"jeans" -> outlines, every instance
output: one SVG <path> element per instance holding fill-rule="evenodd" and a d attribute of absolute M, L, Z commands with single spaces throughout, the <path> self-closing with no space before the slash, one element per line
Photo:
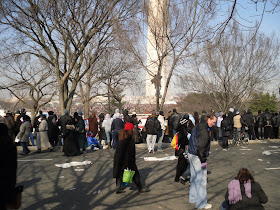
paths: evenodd
<path fill-rule="evenodd" d="M 106 133 L 106 143 L 105 141 L 106 144 L 110 143 L 110 131 L 106 132 L 108 131 L 104 132 Z"/>
<path fill-rule="evenodd" d="M 162 150 L 162 141 L 164 136 L 165 130 L 162 130 L 162 128 L 159 132 L 159 138 L 157 148 L 157 150 Z"/>
<path fill-rule="evenodd" d="M 188 155 L 190 163 L 190 169 L 191 173 L 190 182 L 189 201 L 191 203 L 195 203 L 195 207 L 198 208 L 204 208 L 207 204 L 207 192 L 206 188 L 207 180 L 207 167 L 203 169 L 201 167 L 201 162 L 198 156 L 193 155 L 189 153 L 188 154 Z"/>
<path fill-rule="evenodd" d="M 27 154 L 28 153 L 26 152 L 30 150 L 27 148 L 26 142 L 21 142 L 21 145 L 23 149 L 23 154 Z"/>
<path fill-rule="evenodd" d="M 152 151 L 154 151 L 155 142 L 156 142 L 157 135 L 153 135 L 149 134 L 147 136 L 146 142 L 147 140 L 147 147 L 149 152 Z"/>
<path fill-rule="evenodd" d="M 34 141 L 33 134 L 34 133 L 30 132 L 30 139 L 33 147 L 34 145 L 35 147 Z"/>

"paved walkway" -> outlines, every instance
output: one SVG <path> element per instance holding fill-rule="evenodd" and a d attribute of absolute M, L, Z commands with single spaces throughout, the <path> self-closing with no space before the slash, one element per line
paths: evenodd
<path fill-rule="evenodd" d="M 169 147 L 162 152 L 156 152 L 153 154 L 148 154 L 144 143 L 137 146 L 137 165 L 141 175 L 141 179 L 144 184 L 150 187 L 151 191 L 148 193 L 138 194 L 135 185 L 130 185 L 126 188 L 126 192 L 122 194 L 114 194 L 115 186 L 115 181 L 112 177 L 112 173 L 114 150 L 109 150 L 91 151 L 86 154 L 75 157 L 68 157 L 62 156 L 61 148 L 57 147 L 55 152 L 44 152 L 39 154 L 32 152 L 27 156 L 18 156 L 18 177 L 17 182 L 24 185 L 23 199 L 22 209 L 75 209 L 79 210 L 98 209 L 194 209 L 194 205 L 188 203 L 188 198 L 189 186 L 174 182 L 176 164 L 177 160 L 165 161 L 144 161 L 144 157 L 156 157 L 160 158 L 174 155 L 174 150 Z M 251 171 L 256 181 L 260 183 L 269 198 L 269 202 L 263 206 L 267 209 L 278 209 L 280 205 L 279 195 L 280 155 L 280 140 L 271 140 L 267 141 L 255 141 L 246 146 L 233 147 L 225 152 L 215 141 L 211 146 L 211 153 L 208 162 L 208 171 L 209 171 L 207 188 L 208 194 L 208 202 L 214 205 L 212 209 L 219 209 L 220 203 L 224 200 L 224 196 L 228 183 L 234 178 L 241 167 L 246 167 Z M 67 168 L 59 168 L 54 165 L 74 161 L 84 161 L 87 160 L 92 161 L 91 165 L 78 166 Z"/>

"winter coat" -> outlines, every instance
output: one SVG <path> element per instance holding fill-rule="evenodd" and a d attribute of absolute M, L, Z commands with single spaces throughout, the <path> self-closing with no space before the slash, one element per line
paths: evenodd
<path fill-rule="evenodd" d="M 48 124 L 46 120 L 44 119 L 43 119 L 40 124 L 39 126 L 40 140 L 41 144 L 41 148 L 51 148 L 51 147 L 48 136 Z"/>
<path fill-rule="evenodd" d="M 279 127 L 278 116 L 279 115 L 275 116 L 272 118 L 272 119 L 274 127 Z"/>
<path fill-rule="evenodd" d="M 254 125 L 254 118 L 252 113 L 250 112 L 248 112 L 244 114 L 243 117 L 242 117 L 246 125 L 247 124 L 249 126 Z"/>
<path fill-rule="evenodd" d="M 156 115 L 152 115 L 150 116 L 149 116 L 146 122 L 145 127 L 148 135 L 157 135 L 161 128 L 160 126 L 160 122 L 158 120 Z"/>
<path fill-rule="evenodd" d="M 111 130 L 112 120 L 109 114 L 106 114 L 104 121 L 102 122 L 102 126 L 105 130 L 105 132 L 110 132 Z"/>
<path fill-rule="evenodd" d="M 179 125 L 179 122 L 181 118 L 181 115 L 176 112 L 175 112 L 171 115 L 170 119 L 170 123 L 168 124 L 170 124 L 172 129 L 174 130 L 178 130 L 177 129 Z"/>
<path fill-rule="evenodd" d="M 131 118 L 128 114 L 128 112 L 126 109 L 124 112 L 124 123 L 131 122 L 129 123 L 133 123 L 132 116 Z"/>
<path fill-rule="evenodd" d="M 124 123 L 122 120 L 123 119 L 117 118 L 115 119 L 114 119 L 111 125 L 111 131 L 115 130 L 119 130 L 123 129 L 125 124 Z"/>
<path fill-rule="evenodd" d="M 271 113 L 267 112 L 265 112 L 264 115 L 265 125 L 271 125 L 272 127 L 273 124 L 272 119 L 273 117 Z"/>
<path fill-rule="evenodd" d="M 264 119 L 264 114 L 261 114 L 261 113 L 257 115 L 256 118 L 256 126 L 259 127 L 264 127 L 265 124 Z"/>
<path fill-rule="evenodd" d="M 18 132 L 17 138 L 21 139 L 20 140 L 20 142 L 24 142 L 27 143 L 29 142 L 29 138 L 31 130 L 31 123 L 28 121 L 26 121 L 22 123 L 20 127 L 19 134 Z"/>
<path fill-rule="evenodd" d="M 239 114 L 237 115 L 233 118 L 234 124 L 234 128 L 241 128 L 242 126 L 241 121 L 241 117 Z"/>
<path fill-rule="evenodd" d="M 50 115 L 47 120 L 48 126 L 48 135 L 49 139 L 57 139 L 59 134 L 59 130 L 58 127 L 56 120 L 56 116 L 54 115 Z"/>
<path fill-rule="evenodd" d="M 96 116 L 94 112 L 93 111 L 88 120 L 89 124 L 89 131 L 93 133 L 95 137 L 97 135 L 98 131 L 98 122 Z"/>
<path fill-rule="evenodd" d="M 15 135 L 17 135 L 20 130 L 20 129 L 22 122 L 20 119 L 22 118 L 26 118 L 25 122 L 26 121 L 32 122 L 31 121 L 31 120 L 29 116 L 24 113 L 23 113 L 19 115 L 16 120 L 15 131 Z"/>
<path fill-rule="evenodd" d="M 66 130 L 66 125 L 69 120 L 70 123 L 70 121 L 72 122 L 73 120 L 71 116 L 68 115 L 70 114 L 66 114 L 62 116 L 61 116 L 59 120 L 58 125 L 62 126 L 61 127 L 61 131 L 63 134 Z"/>
<path fill-rule="evenodd" d="M 106 139 L 106 135 L 105 130 L 102 126 L 102 124 L 104 120 L 104 113 L 101 113 L 99 116 L 99 139 L 101 140 L 105 140 Z"/>
<path fill-rule="evenodd" d="M 80 149 L 81 148 L 86 148 L 87 146 L 86 132 L 85 127 L 84 121 L 81 116 L 78 116 L 78 120 L 75 126 L 75 136 L 77 141 L 78 141 Z"/>
<path fill-rule="evenodd" d="M 137 169 L 136 163 L 136 159 L 135 154 L 136 156 L 135 148 L 135 144 L 132 138 L 133 137 L 130 137 L 126 139 L 119 139 L 118 145 L 117 145 L 114 157 L 113 173 L 113 177 L 116 178 L 122 177 L 124 170 L 128 168 L 135 171 L 139 171 Z M 118 131 L 121 132 L 123 132 L 123 130 Z"/>
<path fill-rule="evenodd" d="M 222 136 L 225 137 L 229 137 L 231 134 L 232 127 L 230 123 L 230 121 L 228 117 L 225 117 L 222 122 L 221 124 L 222 130 Z M 241 126 L 241 123 L 240 124 Z"/>
<path fill-rule="evenodd" d="M 15 144 L 3 144 L 3 141 L 0 147 L 0 158 L 1 162 L 0 169 L 1 173 L 0 174 L 0 203 L 0 209 L 7 209 L 2 206 L 5 202 L 11 201 L 14 189 L 16 184 L 17 172 L 17 149 Z"/>
<path fill-rule="evenodd" d="M 202 163 L 206 162 L 209 155 L 210 147 L 210 138 L 208 130 L 208 123 L 205 121 L 203 121 L 198 124 L 196 124 L 194 128 L 192 130 L 191 136 L 189 140 L 189 144 L 188 151 L 190 154 L 198 156 L 201 162 Z"/>
<path fill-rule="evenodd" d="M 265 193 L 262 189 L 259 183 L 255 182 L 251 183 L 251 193 L 252 197 L 250 198 L 247 197 L 245 193 L 245 189 L 243 184 L 240 184 L 242 199 L 243 200 L 239 201 L 235 204 L 230 205 L 230 210 L 264 210 L 264 207 L 260 204 L 264 204 L 268 202 L 268 199 Z M 228 192 L 227 190 L 225 197 L 226 201 L 228 201 Z"/>

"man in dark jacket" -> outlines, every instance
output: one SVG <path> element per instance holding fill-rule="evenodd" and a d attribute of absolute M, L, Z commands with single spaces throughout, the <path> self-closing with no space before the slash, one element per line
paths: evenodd
<path fill-rule="evenodd" d="M 273 116 L 272 115 L 268 110 L 269 109 L 266 109 L 264 115 L 265 126 L 264 131 L 264 136 L 266 140 L 268 138 L 271 139 L 273 138 L 273 124 L 272 120 Z"/>
<path fill-rule="evenodd" d="M 207 164 L 206 162 L 209 155 L 210 147 L 210 143 L 209 128 L 216 124 L 217 117 L 212 113 L 206 116 L 206 121 L 203 121 L 198 124 L 192 129 L 192 133 L 189 141 L 188 154 L 189 159 L 190 163 L 191 175 L 190 182 L 189 203 L 195 203 L 195 207 L 198 208 L 208 209 L 212 207 L 212 205 L 207 203 L 207 193 L 206 189 L 207 177 Z"/>
<path fill-rule="evenodd" d="M 173 137 L 176 133 L 179 125 L 180 118 L 181 120 L 181 116 L 178 112 L 177 114 L 177 110 L 175 109 L 173 109 L 173 113 L 170 118 L 170 122 L 169 125 L 171 126 L 173 133 Z"/>
<path fill-rule="evenodd" d="M 57 117 L 54 113 L 53 111 L 49 111 L 48 114 L 49 115 L 47 120 L 48 126 L 48 136 L 50 143 L 52 146 L 53 147 L 58 144 L 58 139 L 59 131 L 57 123 Z"/>
<path fill-rule="evenodd" d="M 251 111 L 251 109 L 248 109 L 247 113 L 244 114 L 243 117 L 242 117 L 246 125 L 247 123 L 248 127 L 248 133 L 250 140 L 254 140 L 255 139 L 254 124 L 254 119 L 253 115 Z"/>
<path fill-rule="evenodd" d="M 153 111 L 151 116 L 149 116 L 146 122 L 145 126 L 147 133 L 147 137 L 146 142 L 147 140 L 147 145 L 148 151 L 149 153 L 154 152 L 155 143 L 156 141 L 157 135 L 161 128 L 160 123 L 157 118 L 156 113 L 157 112 Z"/>
<path fill-rule="evenodd" d="M 275 113 L 273 119 L 272 118 L 273 124 L 273 137 L 276 139 L 278 139 L 279 135 L 279 124 L 278 117 L 278 113 Z"/>
<path fill-rule="evenodd" d="M 264 116 L 261 112 L 261 109 L 260 111 L 259 109 L 258 114 L 256 117 L 256 125 L 258 133 L 258 139 L 264 139 Z"/>

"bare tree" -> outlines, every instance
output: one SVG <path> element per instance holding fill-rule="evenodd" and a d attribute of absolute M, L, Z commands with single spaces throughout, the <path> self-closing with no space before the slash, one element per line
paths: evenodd
<path fill-rule="evenodd" d="M 277 41 L 273 36 L 269 37 L 266 37 L 262 34 L 258 34 L 252 38 L 252 34 L 248 34 L 241 32 L 236 24 L 232 28 L 227 30 L 216 42 L 210 43 L 205 43 L 205 48 L 208 48 L 202 54 L 198 55 L 193 58 L 193 66 L 189 66 L 190 70 L 182 80 L 182 84 L 186 84 L 190 90 L 190 88 L 195 91 L 207 93 L 212 95 L 212 99 L 221 111 L 227 111 L 229 107 L 233 107 L 237 104 L 241 104 L 251 97 L 253 92 L 266 83 L 277 74 L 277 58 L 279 54 L 279 45 Z"/>
<path fill-rule="evenodd" d="M 50 64 L 55 71 L 56 78 L 58 85 L 59 100 L 61 112 L 70 108 L 78 83 L 94 63 L 100 54 L 106 47 L 106 43 L 112 38 L 111 35 L 114 31 L 114 24 L 120 21 L 124 21 L 131 16 L 133 12 L 137 12 L 137 0 L 91 0 L 85 1 L 81 0 L 75 1 L 54 1 L 56 0 L 44 1 L 27 0 L 17 1 L 1 1 L 0 6 L 0 17 L 1 31 L 7 33 L 12 33 L 8 40 L 10 44 L 18 49 L 18 54 L 31 54 L 43 59 Z M 91 60 L 84 66 L 84 53 L 92 39 L 94 42 L 94 47 Z M 2 33 L 2 36 L 6 35 Z"/>
<path fill-rule="evenodd" d="M 0 84 L 1 90 L 7 90 L 10 94 L 18 99 L 18 102 L 22 102 L 26 108 L 30 109 L 32 122 L 34 119 L 40 108 L 50 102 L 57 91 L 54 80 L 51 75 L 52 73 L 49 66 L 43 64 L 43 62 L 39 62 L 33 59 L 33 60 L 28 56 L 19 56 L 6 60 L 2 60 L 2 69 L 0 72 L 0 77 L 4 80 Z"/>

